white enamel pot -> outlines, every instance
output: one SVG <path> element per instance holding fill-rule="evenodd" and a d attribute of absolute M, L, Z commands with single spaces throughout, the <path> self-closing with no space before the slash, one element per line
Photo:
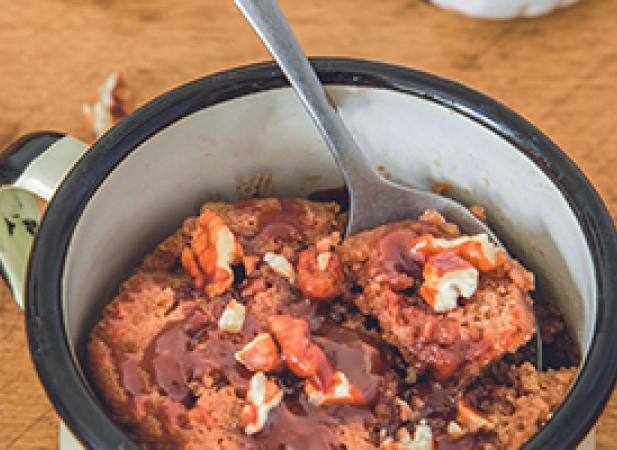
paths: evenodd
<path fill-rule="evenodd" d="M 26 325 L 32 357 L 41 380 L 55 408 L 75 436 L 88 448 L 127 449 L 136 447 L 108 417 L 91 389 L 81 363 L 87 336 L 105 304 L 113 297 L 120 283 L 148 250 L 177 228 L 186 216 L 197 213 L 200 203 L 213 198 L 233 200 L 247 194 L 247 181 L 265 176 L 272 178 L 270 196 L 305 196 L 314 190 L 339 186 L 342 181 L 331 156 L 306 112 L 276 66 L 269 62 L 212 75 L 170 91 L 130 115 L 88 149 L 73 138 L 43 132 L 18 141 L 0 163 L 0 176 L 5 185 L 0 191 L 1 212 L 13 225 L 11 233 L 0 223 L 0 259 L 17 299 L 25 299 Z M 617 368 L 617 238 L 611 218 L 595 190 L 570 159 L 538 130 L 510 110 L 483 95 L 458 84 L 406 68 L 349 59 L 317 59 L 312 61 L 369 160 L 396 180 L 428 190 L 434 181 L 446 181 L 454 187 L 447 193 L 465 203 L 485 205 L 491 225 L 512 252 L 537 274 L 540 295 L 548 296 L 560 306 L 584 356 L 577 381 L 563 404 L 542 430 L 526 445 L 526 449 L 561 449 L 575 447 L 589 434 L 613 390 Z M 41 219 L 40 197 L 49 201 Z"/>

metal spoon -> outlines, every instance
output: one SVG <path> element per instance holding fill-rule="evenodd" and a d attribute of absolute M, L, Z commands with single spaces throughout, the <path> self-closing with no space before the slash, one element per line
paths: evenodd
<path fill-rule="evenodd" d="M 470 234 L 486 233 L 498 246 L 505 248 L 487 225 L 471 213 L 468 208 L 453 200 L 430 192 L 415 189 L 396 184 L 381 177 L 371 166 L 349 131 L 332 100 L 328 96 L 275 0 L 235 0 L 236 4 L 243 13 L 276 61 L 314 121 L 327 144 L 342 174 L 349 192 L 350 204 L 346 235 L 352 235 L 364 230 L 395 221 L 417 217 L 428 209 L 437 210 L 449 221 L 457 224 L 463 232 Z M 536 317 L 537 366 L 541 369 L 542 353 L 539 325 Z"/>

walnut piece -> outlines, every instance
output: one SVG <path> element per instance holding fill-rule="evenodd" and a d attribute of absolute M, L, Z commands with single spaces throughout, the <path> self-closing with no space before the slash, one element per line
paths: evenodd
<path fill-rule="evenodd" d="M 319 389 L 327 389 L 333 385 L 334 368 L 320 347 L 311 342 L 308 323 L 305 319 L 297 318 L 287 315 L 277 315 L 269 318 L 269 330 L 280 346 L 283 360 L 294 374 L 302 378 L 310 378 Z"/>
<path fill-rule="evenodd" d="M 424 268 L 423 275 L 424 281 L 419 292 L 423 299 L 437 312 L 444 312 L 458 307 L 457 300 L 459 296 L 469 299 L 475 293 L 478 284 L 479 274 L 477 270 L 468 262 L 458 256 L 455 253 L 447 251 L 436 255 L 429 258 Z"/>
<path fill-rule="evenodd" d="M 367 400 L 358 389 L 353 386 L 342 372 L 336 371 L 333 377 L 333 385 L 324 390 L 317 387 L 309 380 L 305 381 L 304 389 L 308 399 L 312 403 L 319 406 L 325 406 L 349 404 L 352 405 L 363 405 L 367 404 Z"/>
<path fill-rule="evenodd" d="M 305 379 L 304 388 L 308 398 L 313 404 L 321 406 L 340 405 L 346 404 L 355 405 L 367 405 L 367 400 L 359 390 L 351 384 L 344 373 L 336 370 L 331 362 L 320 347 L 311 342 L 308 323 L 305 319 L 301 319 L 286 315 L 277 315 L 269 318 L 269 329 L 281 347 L 282 359 L 294 374 Z"/>
<path fill-rule="evenodd" d="M 423 419 L 415 428 L 413 439 L 405 428 L 401 428 L 397 433 L 397 439 L 395 442 L 392 438 L 388 438 L 382 442 L 379 448 L 381 450 L 433 450 L 434 446 L 432 432 L 425 420 Z"/>
<path fill-rule="evenodd" d="M 243 254 L 242 248 L 231 231 L 220 216 L 207 209 L 201 213 L 199 220 L 199 226 L 192 239 L 191 246 L 184 249 L 182 255 L 182 265 L 193 278 L 196 288 L 203 289 L 208 295 L 220 295 L 232 287 L 234 277 L 231 265 L 242 262 Z"/>
<path fill-rule="evenodd" d="M 299 254 L 298 263 L 298 286 L 304 295 L 310 299 L 324 301 L 331 300 L 339 296 L 342 291 L 344 279 L 344 275 L 342 262 L 338 254 L 330 251 L 320 252 L 314 247 L 303 251 Z"/>
<path fill-rule="evenodd" d="M 293 267 L 289 261 L 283 256 L 271 252 L 267 252 L 263 258 L 264 260 L 273 271 L 282 276 L 286 278 L 292 285 L 295 281 L 295 272 Z"/>
<path fill-rule="evenodd" d="M 447 426 L 447 432 L 449 436 L 455 439 L 457 439 L 465 435 L 466 434 L 462 427 L 455 421 L 450 421 Z"/>
<path fill-rule="evenodd" d="M 450 251 L 469 262 L 481 272 L 489 271 L 504 263 L 505 259 L 505 254 L 503 250 L 498 248 L 491 242 L 486 234 L 480 234 L 472 236 L 464 236 L 453 239 L 446 239 L 436 238 L 430 235 L 423 235 L 413 240 L 410 244 L 410 251 L 417 260 L 422 260 L 426 261 L 429 257 L 444 251 Z"/>
<path fill-rule="evenodd" d="M 395 403 L 399 408 L 399 416 L 402 421 L 410 421 L 414 419 L 415 415 L 409 404 L 403 400 L 399 397 L 395 397 Z"/>
<path fill-rule="evenodd" d="M 241 419 L 246 434 L 251 435 L 260 432 L 264 426 L 271 410 L 279 405 L 283 397 L 283 391 L 272 381 L 267 379 L 263 372 L 257 372 L 250 380 L 246 399 L 246 403 L 241 413 Z"/>
<path fill-rule="evenodd" d="M 456 421 L 463 426 L 470 432 L 476 432 L 482 429 L 487 430 L 492 429 L 492 425 L 488 418 L 467 404 L 464 400 L 461 399 L 457 401 L 457 416 Z"/>
<path fill-rule="evenodd" d="M 477 205 L 473 205 L 469 207 L 469 211 L 477 218 L 481 221 L 485 223 L 487 222 L 487 218 L 485 209 L 483 206 Z"/>
<path fill-rule="evenodd" d="M 92 103 L 87 103 L 83 104 L 82 110 L 86 126 L 93 139 L 98 138 L 110 128 L 128 115 L 131 109 L 128 102 L 126 83 L 122 74 L 118 72 L 114 72 L 109 75 L 98 89 L 98 93 Z"/>
<path fill-rule="evenodd" d="M 277 346 L 272 337 L 269 333 L 262 333 L 258 335 L 241 350 L 235 353 L 235 359 L 245 366 L 248 369 L 254 372 L 268 372 L 279 369 L 282 363 Z"/>
<path fill-rule="evenodd" d="M 245 306 L 234 299 L 232 299 L 227 305 L 219 319 L 218 325 L 221 330 L 233 333 L 239 333 L 242 329 L 245 318 Z"/>

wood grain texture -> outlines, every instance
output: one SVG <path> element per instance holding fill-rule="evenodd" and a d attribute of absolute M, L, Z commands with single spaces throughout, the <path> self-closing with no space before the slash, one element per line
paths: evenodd
<path fill-rule="evenodd" d="M 617 86 L 617 0 L 583 0 L 579 5 L 536 20 L 488 22 L 467 19 L 434 8 L 421 0 L 316 0 L 309 2 L 283 0 L 281 4 L 309 55 L 349 56 L 387 61 L 426 70 L 464 83 L 495 97 L 529 119 L 553 139 L 582 167 L 606 201 L 614 219 L 617 215 Z M 130 84 L 133 103 L 138 105 L 165 90 L 202 75 L 267 58 L 267 54 L 229 0 L 184 0 L 171 3 L 165 0 L 0 0 L 0 149 L 20 134 L 39 129 L 62 130 L 86 139 L 80 111 L 81 103 L 89 99 L 102 79 L 112 70 L 122 70 Z M 0 284 L 0 449 L 55 449 L 57 419 L 40 386 L 28 356 L 22 314 L 13 303 L 7 288 Z M 599 424 L 598 449 L 617 449 L 617 397 L 613 398 Z"/>

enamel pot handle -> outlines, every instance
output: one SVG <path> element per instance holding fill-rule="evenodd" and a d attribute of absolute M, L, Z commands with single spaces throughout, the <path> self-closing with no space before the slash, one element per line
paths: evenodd
<path fill-rule="evenodd" d="M 48 203 L 54 195 L 56 190 L 74 165 L 89 147 L 77 138 L 54 132 L 36 132 L 22 137 L 12 144 L 4 151 L 0 153 L 0 266 L 2 274 L 12 291 L 16 302 L 23 308 L 25 295 L 24 290 L 31 247 Z"/>

